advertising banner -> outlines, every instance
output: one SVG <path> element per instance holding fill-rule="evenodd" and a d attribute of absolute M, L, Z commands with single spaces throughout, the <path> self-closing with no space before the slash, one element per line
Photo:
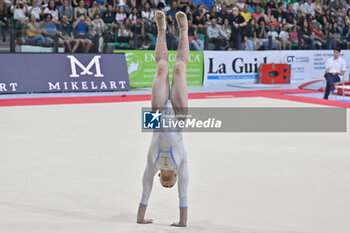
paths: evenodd
<path fill-rule="evenodd" d="M 266 63 L 278 63 L 280 59 L 279 52 L 277 51 L 204 51 L 204 85 L 213 84 L 218 84 L 226 82 L 247 83 L 254 84 L 252 83 L 257 83 L 258 77 L 258 71 L 261 64 Z"/>
<path fill-rule="evenodd" d="M 156 72 L 155 51 L 139 50 L 141 51 L 133 50 L 115 50 L 114 52 L 118 53 L 122 52 L 125 53 L 126 60 L 130 82 L 130 87 L 151 87 Z M 190 86 L 198 86 L 202 85 L 203 69 L 203 51 L 190 51 L 189 60 L 186 68 L 187 68 L 186 76 L 187 80 L 187 84 Z M 173 68 L 176 60 L 176 51 L 169 51 L 169 56 L 168 60 L 169 64 L 169 74 L 170 82 L 172 79 Z"/>
<path fill-rule="evenodd" d="M 302 83 L 318 79 L 322 79 L 324 76 L 326 63 L 329 58 L 333 57 L 333 50 L 316 50 L 302 51 L 281 51 L 281 63 L 287 63 L 291 65 L 291 78 L 292 82 L 300 82 Z M 347 63 L 347 70 L 346 74 L 350 73 L 349 72 L 350 64 L 350 51 L 342 50 L 341 52 L 341 56 Z M 345 75 L 346 79 L 349 76 Z"/>
<path fill-rule="evenodd" d="M 303 83 L 314 80 L 323 78 L 325 70 L 326 60 L 333 56 L 333 50 L 285 50 L 283 51 L 204 51 L 204 78 L 203 85 L 232 83 L 249 84 L 258 83 L 258 72 L 259 66 L 263 63 L 286 63 L 291 65 L 291 83 Z M 341 50 L 341 57 L 346 61 L 350 61 L 350 51 L 346 50 Z M 347 71 L 345 74 L 345 80 L 347 80 L 349 76 L 350 62 L 347 62 Z"/>
<path fill-rule="evenodd" d="M 124 54 L 37 54 L 0 54 L 0 94 L 11 93 L 59 92 L 99 91 L 124 91 L 130 89 L 128 74 Z"/>

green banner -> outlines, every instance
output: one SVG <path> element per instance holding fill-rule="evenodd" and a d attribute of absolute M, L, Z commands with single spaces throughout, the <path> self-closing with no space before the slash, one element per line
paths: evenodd
<path fill-rule="evenodd" d="M 156 72 L 155 51 L 139 50 L 114 50 L 114 53 L 125 53 L 126 60 L 127 64 L 130 83 L 130 87 L 151 87 Z M 189 60 L 186 73 L 187 77 L 187 84 L 190 86 L 201 86 L 203 77 L 203 51 L 190 51 Z M 172 79 L 173 68 L 175 63 L 176 57 L 176 51 L 169 51 L 169 76 L 170 82 Z"/>

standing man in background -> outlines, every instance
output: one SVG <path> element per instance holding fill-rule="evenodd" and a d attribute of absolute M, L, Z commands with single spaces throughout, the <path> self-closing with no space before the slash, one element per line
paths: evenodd
<path fill-rule="evenodd" d="M 230 40 L 230 44 L 231 48 L 234 48 L 239 51 L 241 43 L 245 40 L 242 39 L 244 39 L 242 34 L 244 29 L 247 25 L 247 23 L 243 17 L 240 13 L 238 8 L 237 7 L 233 7 L 232 13 L 229 17 L 230 22 L 232 27 Z"/>

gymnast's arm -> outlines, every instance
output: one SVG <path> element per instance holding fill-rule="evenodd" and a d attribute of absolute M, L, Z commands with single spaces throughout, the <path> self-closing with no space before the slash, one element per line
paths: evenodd
<path fill-rule="evenodd" d="M 187 201 L 187 192 L 189 180 L 189 176 L 188 169 L 187 160 L 184 160 L 179 168 L 178 177 L 178 188 L 180 203 L 180 218 L 179 222 L 173 223 L 172 226 L 185 227 L 187 224 L 188 204 Z"/>
<path fill-rule="evenodd" d="M 143 176 L 143 182 L 142 180 L 143 185 L 143 189 L 141 202 L 140 202 L 137 215 L 137 223 L 143 224 L 152 223 L 154 219 L 145 219 L 145 214 L 153 184 L 154 173 L 154 169 L 150 158 L 148 158 L 146 167 Z"/>

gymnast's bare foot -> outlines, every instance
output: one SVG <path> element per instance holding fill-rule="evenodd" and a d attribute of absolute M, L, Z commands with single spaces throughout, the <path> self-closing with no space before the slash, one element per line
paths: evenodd
<path fill-rule="evenodd" d="M 188 29 L 188 24 L 186 14 L 180 11 L 176 13 L 176 18 L 179 28 L 180 31 L 187 31 Z"/>
<path fill-rule="evenodd" d="M 157 26 L 158 30 L 165 30 L 166 28 L 165 14 L 161 11 L 156 11 L 155 14 L 155 19 Z"/>

